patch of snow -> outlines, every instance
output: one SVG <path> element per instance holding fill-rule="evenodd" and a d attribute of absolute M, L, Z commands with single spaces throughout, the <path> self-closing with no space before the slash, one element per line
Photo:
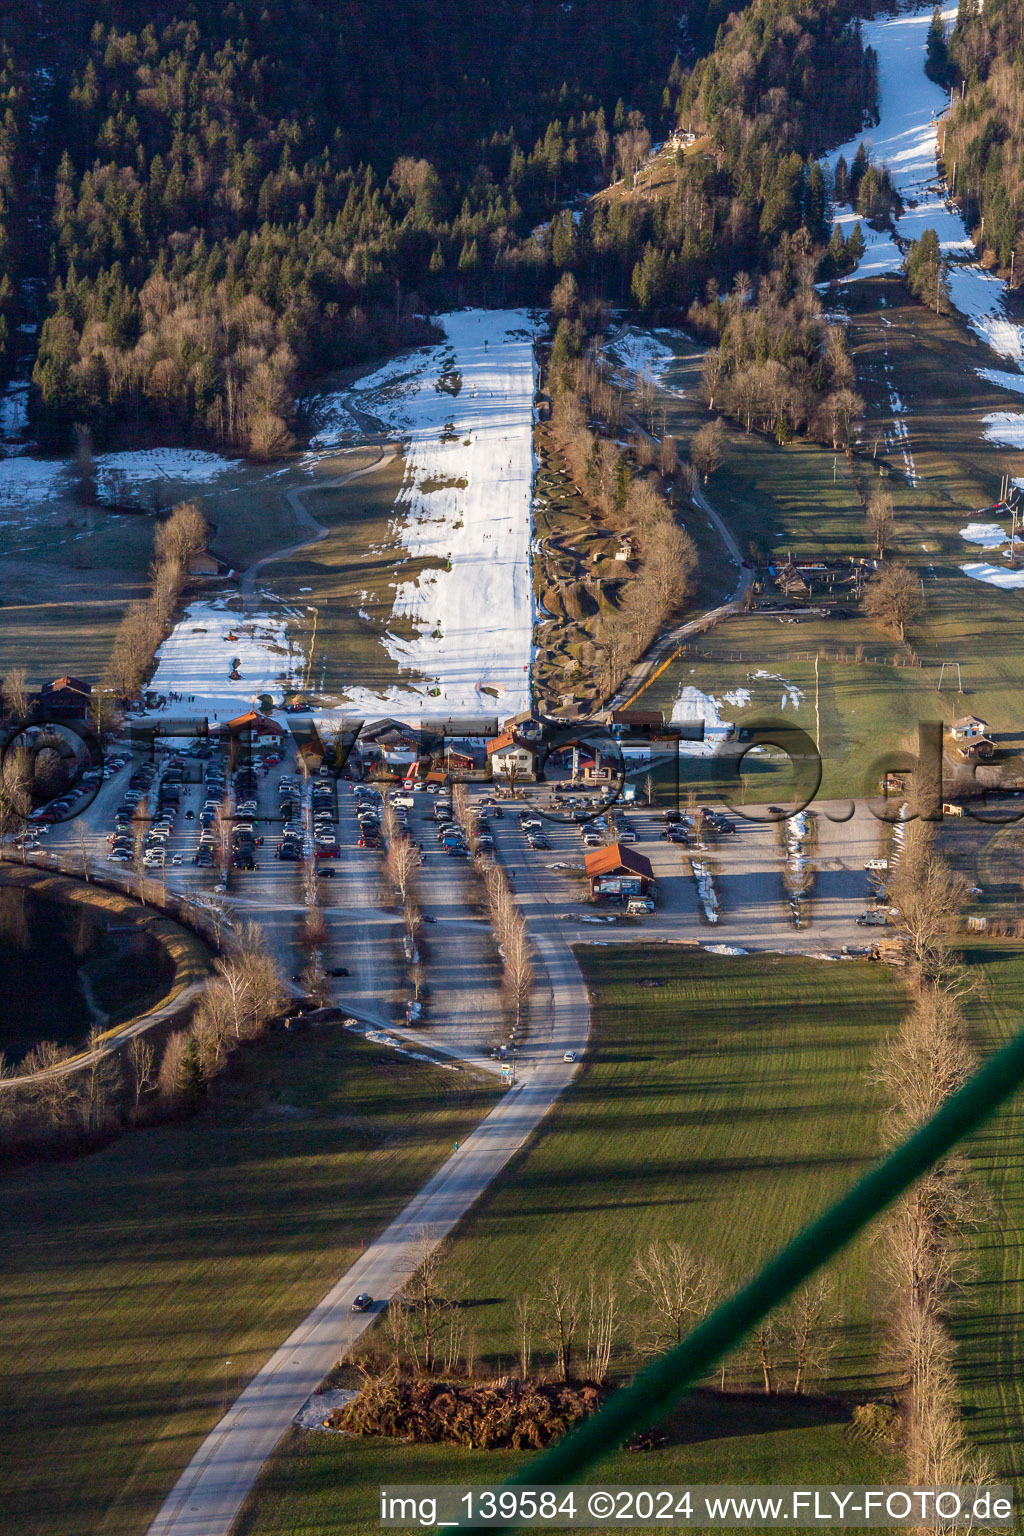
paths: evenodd
<path fill-rule="evenodd" d="M 236 469 L 239 461 L 227 459 L 218 454 L 201 450 L 166 447 L 96 456 L 95 464 L 97 487 L 101 497 L 116 498 L 122 490 L 139 484 L 165 480 L 194 484 L 208 484 L 227 471 Z"/>
<path fill-rule="evenodd" d="M 305 1402 L 293 1421 L 298 1427 L 310 1430 L 324 1430 L 323 1421 L 331 1412 L 344 1406 L 356 1398 L 358 1394 L 354 1389 L 334 1389 L 323 1392 L 313 1393 Z"/>
<path fill-rule="evenodd" d="M 664 386 L 668 372 L 676 360 L 676 355 L 672 348 L 660 340 L 652 332 L 639 330 L 633 327 L 627 327 L 606 342 L 602 350 L 611 362 L 627 372 L 640 378 L 649 377 L 653 382 Z"/>
<path fill-rule="evenodd" d="M 723 697 L 723 702 L 737 708 L 744 707 L 750 702 L 750 691 L 744 688 L 738 688 L 725 693 Z"/>
<path fill-rule="evenodd" d="M 1014 373 L 992 369 L 975 369 L 977 375 L 985 381 L 1002 388 L 1018 393 L 1024 394 L 1024 374 Z"/>
<path fill-rule="evenodd" d="M 671 724 L 690 724 L 704 720 L 704 740 L 700 742 L 678 742 L 679 755 L 694 757 L 707 757 L 713 754 L 717 745 L 729 735 L 733 728 L 731 722 L 724 721 L 719 712 L 721 702 L 693 685 L 684 685 L 674 703 L 671 718 Z"/>
<path fill-rule="evenodd" d="M 157 653 L 157 668 L 149 687 L 160 694 L 177 693 L 194 697 L 196 710 L 222 722 L 244 712 L 265 692 L 276 697 L 301 685 L 306 662 L 300 643 L 289 636 L 289 620 L 297 617 L 284 609 L 276 614 L 245 615 L 221 597 L 191 603 Z M 230 663 L 236 656 L 239 660 L 239 679 L 229 679 Z M 229 633 L 238 637 L 227 641 Z"/>
<path fill-rule="evenodd" d="M 839 280 L 843 284 L 858 279 L 898 272 L 902 268 L 903 254 L 888 230 L 878 231 L 874 229 L 848 205 L 836 207 L 833 222 L 840 227 L 845 238 L 849 238 L 858 223 L 865 243 L 865 251 L 856 269 Z"/>
<path fill-rule="evenodd" d="M 387 712 L 412 720 L 428 715 L 480 712 L 497 693 L 510 714 L 529 707 L 534 613 L 530 554 L 533 453 L 534 339 L 540 324 L 525 310 L 465 310 L 437 317 L 447 340 L 390 362 L 357 384 L 348 399 L 384 423 L 387 430 L 405 435 L 405 481 L 397 499 L 391 534 L 408 559 L 427 563 L 417 578 L 398 582 L 391 616 L 413 631 L 411 637 L 386 631 L 381 644 L 410 680 L 378 691 L 356 687 L 346 691 L 346 711 Z"/>
<path fill-rule="evenodd" d="M 1007 287 L 1000 278 L 977 265 L 953 264 L 948 271 L 949 285 L 953 304 L 967 319 L 970 328 L 1000 356 L 1024 366 L 1024 328 L 1007 317 L 1003 302 Z"/>
<path fill-rule="evenodd" d="M 70 488 L 70 465 L 64 461 L 33 459 L 17 457 L 0 460 L 0 510 L 28 510 L 46 501 L 64 495 Z"/>
<path fill-rule="evenodd" d="M 721 943 L 712 943 L 701 946 L 706 953 L 724 956 L 744 956 L 750 952 L 742 947 Z"/>
<path fill-rule="evenodd" d="M 997 548 L 1009 542 L 1009 536 L 998 524 L 970 522 L 966 527 L 959 530 L 961 536 L 965 541 L 976 544 L 985 548 Z"/>
<path fill-rule="evenodd" d="M 984 418 L 985 426 L 984 437 L 988 440 L 1001 445 L 1019 449 L 1024 448 L 1024 414 L 1005 412 L 989 413 Z"/>
<path fill-rule="evenodd" d="M 754 679 L 776 681 L 783 685 L 783 691 L 780 708 L 785 709 L 789 705 L 796 710 L 804 699 L 804 693 L 797 686 L 780 675 L 760 669 L 751 674 Z"/>
<path fill-rule="evenodd" d="M 976 580 L 1007 590 L 1024 588 L 1024 570 L 1013 570 L 982 563 L 965 564 L 960 567 L 964 574 Z"/>
<path fill-rule="evenodd" d="M 320 395 L 313 403 L 311 409 L 315 430 L 309 444 L 310 453 L 304 456 L 304 462 L 314 462 L 348 444 L 362 431 L 359 423 L 344 402 L 348 391 Z"/>

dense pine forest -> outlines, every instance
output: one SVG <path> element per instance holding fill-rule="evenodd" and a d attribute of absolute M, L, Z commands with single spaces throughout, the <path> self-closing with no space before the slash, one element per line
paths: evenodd
<path fill-rule="evenodd" d="M 440 11 L 432 0 L 346 0 L 332 7 L 306 0 L 273 9 L 255 0 L 74 0 L 59 9 L 47 0 L 3 0 L 0 32 L 0 371 L 31 349 L 33 424 L 48 447 L 66 447 L 80 423 L 101 443 L 155 435 L 216 443 L 266 458 L 281 452 L 302 426 L 302 392 L 321 371 L 360 362 L 424 335 L 424 313 L 459 303 L 548 303 L 553 288 L 571 278 L 582 307 L 613 303 L 677 317 L 738 272 L 767 272 L 780 248 L 833 264 L 825 185 L 813 155 L 872 119 L 875 68 L 849 4 L 834 0 L 759 0 L 734 16 L 717 0 L 638 0 L 613 8 L 598 0 L 498 0 L 484 8 L 453 0 Z M 627 195 L 645 150 L 682 123 L 703 135 L 699 152 L 680 157 L 670 194 L 652 201 Z M 625 195 L 597 202 L 575 221 L 565 206 L 619 180 Z"/>

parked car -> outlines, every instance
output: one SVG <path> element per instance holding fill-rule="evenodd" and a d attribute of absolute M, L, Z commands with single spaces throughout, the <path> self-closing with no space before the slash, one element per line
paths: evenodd
<path fill-rule="evenodd" d="M 328 974 L 334 977 L 346 977 L 350 976 L 349 968 L 342 966 L 331 968 Z"/>

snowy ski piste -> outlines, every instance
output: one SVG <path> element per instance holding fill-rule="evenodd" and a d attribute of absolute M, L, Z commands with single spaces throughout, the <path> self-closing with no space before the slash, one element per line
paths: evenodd
<path fill-rule="evenodd" d="M 386 629 L 381 643 L 410 679 L 379 691 L 355 685 L 344 692 L 345 713 L 393 714 L 410 721 L 447 714 L 516 713 L 529 706 L 534 612 L 531 567 L 531 504 L 534 464 L 532 436 L 537 320 L 524 310 L 468 310 L 434 317 L 445 333 L 445 342 L 393 360 L 357 384 L 347 395 L 354 405 L 403 439 L 405 474 L 392 525 L 393 540 L 412 559 L 437 562 L 414 580 L 399 581 L 391 617 L 414 629 L 410 639 Z"/>
<path fill-rule="evenodd" d="M 847 236 L 858 221 L 867 245 L 856 271 L 841 281 L 900 271 L 905 247 L 930 228 L 935 230 L 944 253 L 953 260 L 948 276 L 952 301 L 975 333 L 1002 357 L 1024 367 L 1024 328 L 1007 316 L 1003 300 L 1005 284 L 974 261 L 974 249 L 958 209 L 948 202 L 936 161 L 938 119 L 949 107 L 946 90 L 925 75 L 926 41 L 933 9 L 929 4 L 909 12 L 863 23 L 863 41 L 879 55 L 879 122 L 824 157 L 832 170 L 841 154 L 850 165 L 862 140 L 873 162 L 887 167 L 906 209 L 895 222 L 899 245 L 888 232 L 876 232 L 848 206 L 837 208 L 835 220 Z M 954 7 L 941 13 L 947 26 L 957 18 Z"/>
<path fill-rule="evenodd" d="M 536 319 L 523 310 L 469 310 L 438 317 L 446 341 L 388 363 L 326 406 L 331 430 L 347 430 L 346 398 L 404 440 L 405 480 L 396 502 L 388 556 L 400 563 L 404 558 L 437 562 L 413 580 L 399 580 L 391 616 L 413 626 L 411 639 L 386 630 L 380 641 L 408 678 L 378 692 L 355 684 L 338 697 L 338 710 L 314 710 L 328 727 L 333 713 L 398 716 L 412 723 L 426 716 L 516 713 L 530 705 L 533 617 L 531 554 L 532 441 Z M 191 603 L 158 652 L 152 690 L 185 695 L 196 710 L 222 720 L 267 693 L 275 700 L 304 683 L 300 616 L 268 601 L 265 611 L 242 613 L 236 598 Z M 193 454 L 192 476 L 217 473 L 214 465 Z M 114 462 L 101 468 L 130 471 L 137 466 Z M 230 662 L 237 655 L 239 678 L 229 679 Z"/>

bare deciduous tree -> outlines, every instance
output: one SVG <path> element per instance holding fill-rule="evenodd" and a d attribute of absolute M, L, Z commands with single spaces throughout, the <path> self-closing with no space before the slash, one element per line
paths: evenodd
<path fill-rule="evenodd" d="M 866 521 L 876 557 L 880 559 L 884 556 L 892 537 L 894 518 L 894 500 L 889 492 L 880 487 L 874 487 L 869 494 L 866 509 Z"/>
<path fill-rule="evenodd" d="M 546 1277 L 541 1292 L 544 1335 L 554 1351 L 559 1378 L 565 1383 L 571 1379 L 575 1341 L 583 1313 L 583 1298 L 580 1288 L 566 1277 L 557 1267 Z"/>
<path fill-rule="evenodd" d="M 155 1053 L 152 1044 L 143 1033 L 132 1036 L 126 1051 L 127 1059 L 129 1083 L 132 1096 L 134 1116 L 138 1117 L 142 1096 L 154 1086 Z"/>
<path fill-rule="evenodd" d="M 865 588 L 865 610 L 901 641 L 905 640 L 907 627 L 922 615 L 925 609 L 924 593 L 920 578 L 904 564 L 894 562 L 884 566 Z"/>
<path fill-rule="evenodd" d="M 810 1383 L 824 1378 L 836 1341 L 836 1286 L 831 1274 L 821 1273 L 803 1286 L 793 1299 L 783 1316 L 782 1327 L 792 1351 L 794 1366 L 793 1392 L 798 1394 L 804 1392 Z"/>
<path fill-rule="evenodd" d="M 691 448 L 691 457 L 695 470 L 706 482 L 711 474 L 720 467 L 723 459 L 725 446 L 725 429 L 721 421 L 716 419 L 703 425 L 694 436 Z"/>
<path fill-rule="evenodd" d="M 635 1258 L 630 1276 L 630 1284 L 638 1299 L 637 1324 L 637 1344 L 642 1353 L 658 1353 L 678 1342 L 691 1327 L 709 1312 L 722 1293 L 723 1281 L 717 1266 L 705 1255 L 695 1253 L 676 1240 L 651 1244 Z"/>
<path fill-rule="evenodd" d="M 441 1275 L 450 1252 L 450 1244 L 447 1239 L 437 1242 L 425 1227 L 414 1240 L 416 1267 L 414 1274 L 401 1290 L 401 1303 L 407 1307 L 418 1322 L 422 1338 L 423 1356 L 423 1369 L 428 1373 L 432 1372 L 436 1363 L 437 1338 L 441 1317 L 450 1304 L 441 1282 Z"/>
<path fill-rule="evenodd" d="M 615 1341 L 615 1324 L 617 1309 L 617 1295 L 611 1281 L 599 1279 L 595 1272 L 591 1271 L 588 1278 L 586 1297 L 587 1329 L 585 1374 L 589 1380 L 600 1383 L 607 1379 Z"/>
<path fill-rule="evenodd" d="M 20 721 L 26 718 L 28 711 L 27 671 L 22 665 L 10 669 L 4 677 L 0 695 L 5 711 L 13 720 Z"/>
<path fill-rule="evenodd" d="M 532 1355 L 532 1332 L 536 1317 L 536 1308 L 534 1298 L 527 1293 L 518 1293 L 514 1298 L 514 1307 L 518 1345 L 520 1378 L 524 1381 L 528 1380 Z"/>

